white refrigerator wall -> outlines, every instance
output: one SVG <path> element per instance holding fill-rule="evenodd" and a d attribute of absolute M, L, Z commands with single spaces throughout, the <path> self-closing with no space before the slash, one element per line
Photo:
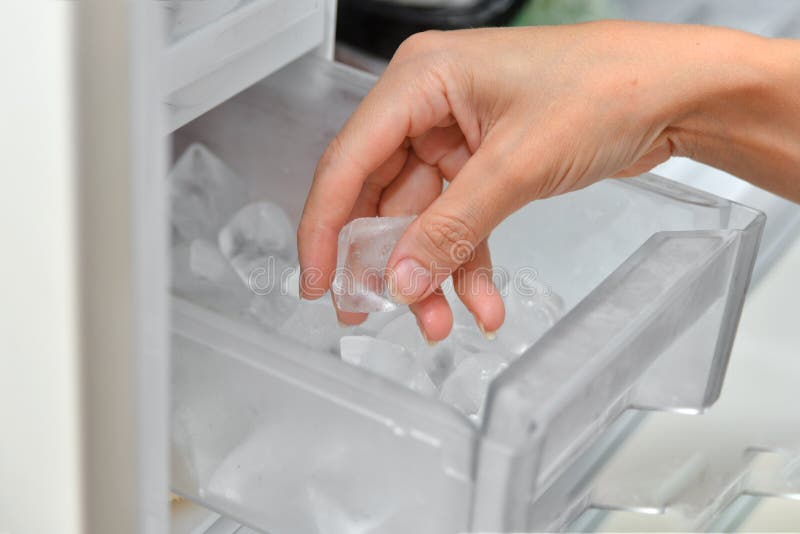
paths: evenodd
<path fill-rule="evenodd" d="M 72 39 L 75 20 L 74 2 L 43 2 L 16 2 L 12 16 L 3 17 L 0 32 L 0 56 L 3 67 L 3 126 L 0 130 L 3 193 L 0 197 L 0 241 L 3 247 L 0 287 L 3 305 L 0 309 L 0 514 L 0 533 L 77 533 L 82 531 L 83 480 L 81 467 L 82 419 L 80 404 L 80 359 L 78 328 L 76 196 L 77 182 L 75 150 L 74 67 Z"/>
<path fill-rule="evenodd" d="M 160 32 L 154 2 L 90 1 L 17 3 L 8 12 L 2 34 L 4 78 L 3 165 L 6 188 L 0 202 L 4 251 L 2 278 L 3 297 L 0 366 L 0 417 L 4 428 L 0 446 L 0 533 L 167 532 L 167 376 L 166 227 L 164 180 L 166 140 L 159 135 L 160 109 L 157 73 Z"/>

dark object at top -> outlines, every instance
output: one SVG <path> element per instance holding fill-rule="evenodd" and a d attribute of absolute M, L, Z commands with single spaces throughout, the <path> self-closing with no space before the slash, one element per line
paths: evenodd
<path fill-rule="evenodd" d="M 455 7 L 414 7 L 406 5 L 399 5 L 386 0 L 338 0 L 337 39 L 388 59 L 404 39 L 413 34 L 424 30 L 435 29 L 447 30 L 487 26 L 501 26 L 507 24 L 518 10 L 528 0 L 476 0 L 471 6 Z"/>

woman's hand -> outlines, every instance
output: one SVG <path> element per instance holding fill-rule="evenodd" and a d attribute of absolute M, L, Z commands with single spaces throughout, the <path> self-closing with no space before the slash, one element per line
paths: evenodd
<path fill-rule="evenodd" d="M 317 298 L 327 290 L 336 264 L 337 233 L 349 221 L 357 217 L 419 214 L 394 249 L 389 262 L 388 286 L 394 299 L 410 305 L 426 338 L 435 341 L 447 337 L 453 321 L 449 306 L 438 288 L 452 274 L 459 295 L 485 333 L 496 331 L 504 320 L 503 301 L 485 274 L 492 266 L 486 238 L 503 219 L 528 202 L 582 188 L 604 177 L 638 175 L 674 155 L 698 155 L 700 126 L 708 122 L 703 105 L 727 89 L 746 85 L 755 72 L 731 72 L 725 61 L 742 62 L 741 44 L 757 45 L 764 40 L 734 31 L 698 27 L 618 22 L 600 22 L 574 26 L 432 32 L 415 35 L 401 45 L 384 74 L 327 149 L 319 163 L 298 233 L 303 298 Z M 342 321 L 352 325 L 363 321 L 366 315 L 338 312 Z M 443 192 L 443 179 L 451 183 Z"/>

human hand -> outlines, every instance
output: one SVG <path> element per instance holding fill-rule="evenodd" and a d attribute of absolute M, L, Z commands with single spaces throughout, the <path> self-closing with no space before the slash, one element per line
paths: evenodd
<path fill-rule="evenodd" d="M 395 299 L 410 305 L 426 338 L 435 342 L 447 336 L 452 324 L 452 311 L 438 288 L 451 275 L 460 297 L 485 332 L 497 331 L 504 319 L 503 301 L 485 273 L 492 267 L 486 237 L 504 218 L 530 201 L 582 188 L 604 177 L 639 175 L 675 154 L 693 154 L 698 103 L 715 89 L 714 47 L 707 41 L 726 30 L 642 23 L 604 22 L 573 26 L 431 32 L 415 35 L 400 46 L 386 71 L 321 157 L 298 232 L 303 298 L 315 298 L 327 291 L 336 263 L 337 235 L 346 222 L 359 217 L 419 214 L 398 243 L 389 260 L 387 283 Z M 357 325 L 366 315 L 338 311 L 341 322 Z M 443 192 L 443 179 L 451 182 Z"/>

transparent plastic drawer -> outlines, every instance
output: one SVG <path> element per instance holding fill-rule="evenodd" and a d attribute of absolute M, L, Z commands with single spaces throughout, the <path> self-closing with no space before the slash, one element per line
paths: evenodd
<path fill-rule="evenodd" d="M 726 375 L 723 393 L 718 402 L 701 417 L 686 417 L 672 413 L 652 414 L 599 469 L 585 478 L 581 490 L 587 510 L 575 530 L 598 530 L 602 532 L 637 531 L 701 531 L 730 532 L 740 528 L 746 531 L 786 530 L 762 523 L 757 527 L 747 518 L 751 513 L 757 516 L 772 507 L 782 508 L 779 501 L 800 499 L 800 412 L 797 408 L 797 380 L 800 370 L 792 329 L 796 321 L 780 302 L 793 302 L 786 289 L 796 274 L 796 253 L 781 262 L 746 303 L 739 332 Z"/>
<path fill-rule="evenodd" d="M 494 262 L 510 271 L 528 269 L 562 297 L 567 314 L 491 383 L 483 419 L 478 424 L 452 407 L 281 336 L 185 291 L 173 298 L 173 490 L 255 528 L 273 532 L 434 532 L 538 530 L 563 528 L 581 510 L 575 494 L 557 484 L 601 443 L 620 441 L 614 435 L 630 407 L 700 413 L 718 397 L 764 220 L 758 212 L 649 174 L 632 180 L 607 180 L 575 193 L 530 204 L 504 222 L 489 239 Z M 247 180 L 249 197 L 279 203 L 297 224 L 318 156 L 372 84 L 372 77 L 320 59 L 303 58 L 186 125 L 175 133 L 175 154 L 196 141 L 204 144 Z"/>

